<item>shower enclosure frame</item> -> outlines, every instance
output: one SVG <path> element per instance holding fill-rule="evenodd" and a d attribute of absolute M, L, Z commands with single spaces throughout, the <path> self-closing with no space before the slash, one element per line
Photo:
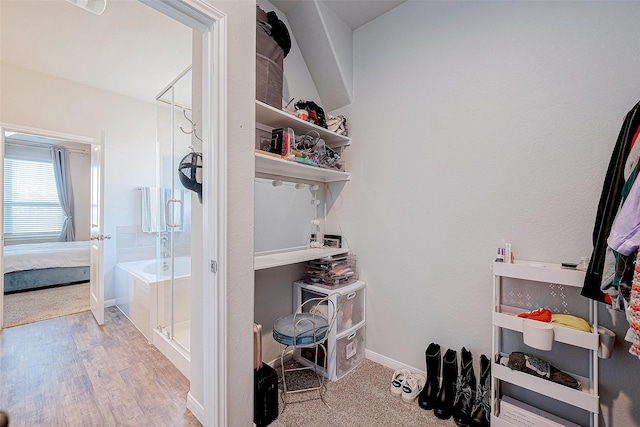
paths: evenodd
<path fill-rule="evenodd" d="M 157 309 L 159 314 L 158 323 L 155 327 L 175 346 L 184 358 L 190 359 L 190 338 L 182 336 L 179 340 L 176 335 L 176 302 L 177 295 L 175 271 L 176 243 L 177 232 L 190 234 L 190 221 L 185 218 L 185 200 L 188 205 L 191 198 L 190 193 L 184 190 L 176 183 L 179 173 L 176 160 L 185 154 L 176 152 L 181 148 L 176 136 L 181 136 L 181 143 L 193 149 L 193 136 L 200 139 L 195 132 L 191 102 L 192 92 L 192 83 L 188 81 L 192 76 L 192 67 L 190 64 L 170 82 L 156 97 L 156 102 L 168 105 L 170 118 L 168 131 L 169 135 L 168 141 L 165 140 L 166 135 L 160 135 L 164 132 L 158 132 L 157 165 L 157 182 L 161 195 L 168 191 L 169 196 L 163 205 L 165 230 L 157 234 L 157 275 L 161 277 L 166 269 L 170 272 L 169 280 L 170 294 L 169 319 L 165 319 L 166 307 L 158 305 Z M 181 109 L 184 116 L 182 120 L 190 123 L 192 127 L 188 132 L 176 122 L 177 109 Z M 189 105 L 177 102 L 176 97 L 179 91 L 183 98 L 187 94 L 189 101 Z M 164 111 L 158 103 L 158 127 L 163 120 L 160 116 Z M 188 320 L 190 323 L 191 315 L 190 300 L 188 305 L 181 310 L 189 310 Z M 159 293 L 158 304 L 164 301 L 165 292 Z M 166 142 L 168 143 L 169 163 L 166 162 Z M 190 334 L 190 327 L 188 323 L 186 336 Z M 187 109 L 193 118 L 187 118 Z M 184 227 L 188 221 L 189 229 Z M 183 294 L 185 286 L 181 286 Z M 189 82 L 186 87 L 184 82 Z"/>

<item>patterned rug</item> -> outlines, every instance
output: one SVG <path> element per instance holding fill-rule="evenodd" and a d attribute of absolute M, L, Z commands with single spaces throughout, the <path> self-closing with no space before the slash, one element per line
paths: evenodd
<path fill-rule="evenodd" d="M 4 328 L 11 327 L 87 311 L 90 309 L 89 282 L 80 284 L 4 295 Z"/>

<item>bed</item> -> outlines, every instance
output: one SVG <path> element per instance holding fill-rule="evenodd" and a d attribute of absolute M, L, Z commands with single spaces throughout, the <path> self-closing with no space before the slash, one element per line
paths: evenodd
<path fill-rule="evenodd" d="M 85 282 L 90 280 L 90 243 L 86 241 L 78 241 L 74 242 L 57 242 L 11 245 L 4 246 L 4 294 L 41 288 Z"/>

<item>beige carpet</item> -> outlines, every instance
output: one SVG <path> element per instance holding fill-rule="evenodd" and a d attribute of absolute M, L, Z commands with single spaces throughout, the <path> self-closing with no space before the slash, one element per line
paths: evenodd
<path fill-rule="evenodd" d="M 432 411 L 426 411 L 419 407 L 417 400 L 408 404 L 403 402 L 401 398 L 390 395 L 390 381 L 393 374 L 393 370 L 366 359 L 358 367 L 337 382 L 327 382 L 326 400 L 332 409 L 327 408 L 320 400 L 317 392 L 300 393 L 291 397 L 296 403 L 289 403 L 276 421 L 269 425 L 274 427 L 313 426 L 332 427 L 382 426 L 386 427 L 419 425 L 428 427 L 445 426 L 457 426 L 452 419 L 442 421 L 434 416 Z"/>
<path fill-rule="evenodd" d="M 4 327 L 9 327 L 16 326 L 87 311 L 90 309 L 89 304 L 89 282 L 80 284 L 40 290 L 4 295 Z"/>

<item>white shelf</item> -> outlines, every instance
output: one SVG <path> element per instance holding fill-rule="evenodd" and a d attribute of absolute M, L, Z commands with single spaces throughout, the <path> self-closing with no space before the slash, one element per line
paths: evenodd
<path fill-rule="evenodd" d="M 256 122 L 271 128 L 292 128 L 296 135 L 301 135 L 313 130 L 318 132 L 327 145 L 332 148 L 351 145 L 351 138 L 335 133 L 311 123 L 298 118 L 281 110 L 275 108 L 260 101 L 256 100 Z"/>
<path fill-rule="evenodd" d="M 350 180 L 350 173 L 308 165 L 292 161 L 274 157 L 256 152 L 255 155 L 255 172 L 257 176 L 262 176 L 266 175 L 270 177 L 291 178 L 325 183 L 345 181 Z"/>
<path fill-rule="evenodd" d="M 577 287 L 583 287 L 585 276 L 585 272 L 577 270 L 561 268 L 560 264 L 547 263 L 517 260 L 513 263 L 497 262 L 493 262 L 493 274 L 498 276 L 535 281 Z"/>
<path fill-rule="evenodd" d="M 560 326 L 554 326 L 554 340 L 560 342 L 590 350 L 597 351 L 599 346 L 599 335 L 596 333 L 590 333 Z M 493 311 L 493 325 L 523 333 L 523 318 L 517 317 L 517 314 L 527 311 L 519 308 L 501 305 L 498 311 Z"/>
<path fill-rule="evenodd" d="M 551 381 L 505 367 L 492 361 L 491 372 L 492 376 L 499 379 L 535 392 L 583 409 L 591 412 L 595 414 L 599 414 L 599 397 L 591 393 L 591 384 L 589 379 L 572 374 L 571 375 L 581 383 L 581 390 L 577 390 Z"/>
<path fill-rule="evenodd" d="M 254 259 L 254 270 L 258 270 L 276 267 L 293 264 L 349 252 L 349 248 L 315 248 L 299 250 L 274 254 L 255 256 Z"/>

